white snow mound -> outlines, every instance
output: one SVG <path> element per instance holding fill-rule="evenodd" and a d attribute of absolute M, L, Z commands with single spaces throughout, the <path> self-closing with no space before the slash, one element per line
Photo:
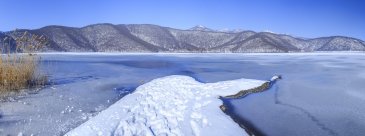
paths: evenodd
<path fill-rule="evenodd" d="M 157 135 L 183 135 L 208 136 L 215 135 L 219 136 L 224 135 L 247 135 L 245 131 L 241 128 L 228 116 L 220 110 L 219 106 L 222 105 L 222 101 L 217 98 L 223 96 L 234 94 L 241 90 L 252 88 L 262 85 L 265 81 L 248 79 L 241 79 L 211 83 L 201 83 L 187 76 L 174 75 L 156 79 L 138 87 L 134 93 L 126 96 L 96 116 L 66 134 L 68 136 L 83 136 L 106 135 L 121 135 L 125 136 L 136 135 L 148 136 Z"/>

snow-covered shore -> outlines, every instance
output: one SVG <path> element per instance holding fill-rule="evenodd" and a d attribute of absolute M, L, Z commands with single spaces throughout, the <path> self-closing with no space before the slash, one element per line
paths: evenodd
<path fill-rule="evenodd" d="M 211 83 L 201 83 L 190 77 L 174 75 L 153 80 L 137 88 L 134 93 L 126 96 L 96 116 L 92 118 L 83 124 L 67 133 L 68 136 L 97 135 L 186 135 L 246 135 L 246 132 L 228 116 L 220 110 L 219 106 L 223 104 L 217 97 L 233 94 L 239 91 L 260 86 L 267 81 L 247 79 L 241 79 Z"/>
<path fill-rule="evenodd" d="M 364 56 L 365 52 L 363 51 L 319 51 L 315 52 L 300 52 L 280 53 L 182 53 L 177 53 L 161 52 L 157 53 L 153 52 L 40 52 L 36 54 L 43 55 L 105 55 L 110 56 L 131 55 L 146 55 L 167 56 L 185 56 L 189 57 L 196 56 L 202 57 L 206 56 L 211 57 L 212 55 L 215 56 L 229 55 L 244 56 L 309 56 L 324 55 L 328 56 L 343 55 L 349 56 L 356 55 Z"/>

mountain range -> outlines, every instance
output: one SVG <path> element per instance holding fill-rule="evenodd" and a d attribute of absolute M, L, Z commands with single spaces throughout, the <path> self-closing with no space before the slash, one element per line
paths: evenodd
<path fill-rule="evenodd" d="M 12 40 L 26 31 L 30 34 L 44 35 L 50 43 L 41 50 L 47 52 L 231 52 L 235 53 L 268 52 L 302 52 L 325 51 L 365 51 L 365 42 L 359 39 L 342 36 L 335 36 L 315 38 L 300 38 L 283 34 L 277 34 L 269 32 L 239 31 L 218 31 L 202 26 L 196 26 L 190 29 L 184 30 L 148 24 L 122 24 L 118 25 L 108 24 L 95 24 L 79 28 L 62 26 L 47 26 L 42 28 L 29 30 L 25 29 L 18 30 L 14 32 L 0 32 L 1 41 L 7 37 Z M 3 40 L 0 44 L 4 44 Z M 15 42 L 10 43 L 15 44 Z"/>

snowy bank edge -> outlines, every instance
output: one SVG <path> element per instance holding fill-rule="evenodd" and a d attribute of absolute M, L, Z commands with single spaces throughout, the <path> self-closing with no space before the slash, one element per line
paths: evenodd
<path fill-rule="evenodd" d="M 250 79 L 238 79 L 234 80 L 224 81 L 213 83 L 201 83 L 190 77 L 186 76 L 182 76 L 172 75 L 174 76 L 169 76 L 155 79 L 137 88 L 135 92 L 123 98 L 105 110 L 100 113 L 96 116 L 72 130 L 65 135 L 73 136 L 82 135 L 106 135 L 104 134 L 113 135 L 117 135 L 113 132 L 117 131 L 115 129 L 120 126 L 119 121 L 114 121 L 114 123 L 109 123 L 109 126 L 112 126 L 112 128 L 107 128 L 103 131 L 105 123 L 106 122 L 110 121 L 110 114 L 114 112 L 117 115 L 116 111 L 125 112 L 120 109 L 115 109 L 120 107 L 124 104 L 130 100 L 129 96 L 136 97 L 141 97 L 139 96 L 133 96 L 133 94 L 139 94 L 139 91 L 144 90 L 140 88 L 148 88 L 149 84 L 156 82 L 169 80 L 169 78 L 181 78 L 185 80 L 191 81 L 195 84 L 200 85 L 204 85 L 204 87 L 212 88 L 214 90 L 226 89 L 227 90 L 222 92 L 216 93 L 218 92 L 212 93 L 216 96 L 212 97 L 219 103 L 214 107 L 218 112 L 223 114 L 224 118 L 229 120 L 231 123 L 229 128 L 240 129 L 240 130 L 234 132 L 242 132 L 239 134 L 245 133 L 242 128 L 240 128 L 239 124 L 236 124 L 233 119 L 223 112 L 221 110 L 219 106 L 224 103 L 218 98 L 221 96 L 225 96 L 230 95 L 236 93 L 240 90 L 247 90 L 259 87 L 267 83 L 267 81 L 256 80 Z M 123 117 L 118 117 L 117 119 L 123 120 Z M 192 131 L 194 131 L 194 127 L 192 127 Z M 119 115 L 125 115 L 124 113 Z M 192 133 L 196 135 L 196 132 Z M 121 101 L 125 101 L 124 103 Z M 130 104 L 132 103 L 127 103 Z M 205 132 L 200 132 L 203 133 Z"/>
<path fill-rule="evenodd" d="M 334 51 L 330 52 L 306 52 L 286 53 L 162 53 L 138 52 L 39 52 L 34 54 L 45 55 L 92 55 L 113 56 L 134 55 L 146 55 L 167 56 L 179 56 L 183 57 L 188 56 L 203 56 L 218 55 L 216 56 L 223 55 L 227 55 L 248 56 L 307 56 L 324 55 L 328 56 L 339 55 L 351 55 L 365 56 L 365 51 Z"/>
<path fill-rule="evenodd" d="M 229 110 L 230 106 L 227 106 L 224 101 L 226 100 L 224 99 L 234 99 L 246 97 L 248 95 L 255 93 L 259 93 L 267 90 L 270 89 L 273 84 L 278 80 L 282 79 L 282 76 L 280 75 L 275 75 L 268 81 L 267 81 L 260 86 L 253 88 L 248 89 L 246 90 L 242 90 L 238 92 L 235 94 L 220 97 L 220 98 L 223 102 L 223 103 L 220 107 L 221 110 L 228 115 L 242 128 L 250 135 L 264 135 L 264 134 L 253 127 L 252 124 L 249 123 L 243 119 L 235 115 L 236 114 Z"/>

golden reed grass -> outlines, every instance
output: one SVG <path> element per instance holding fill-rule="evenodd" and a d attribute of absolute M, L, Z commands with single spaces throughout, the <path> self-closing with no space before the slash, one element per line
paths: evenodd
<path fill-rule="evenodd" d="M 21 36 L 16 36 L 15 31 L 12 36 L 16 44 L 15 50 L 11 48 L 12 44 L 10 43 L 11 38 L 7 38 L 3 39 L 3 43 L 1 48 L 0 61 L 0 93 L 16 92 L 22 89 L 25 89 L 42 86 L 47 82 L 47 78 L 38 72 L 38 64 L 40 61 L 40 57 L 35 54 L 34 53 L 48 43 L 47 42 L 45 37 L 32 34 L 25 32 Z"/>

